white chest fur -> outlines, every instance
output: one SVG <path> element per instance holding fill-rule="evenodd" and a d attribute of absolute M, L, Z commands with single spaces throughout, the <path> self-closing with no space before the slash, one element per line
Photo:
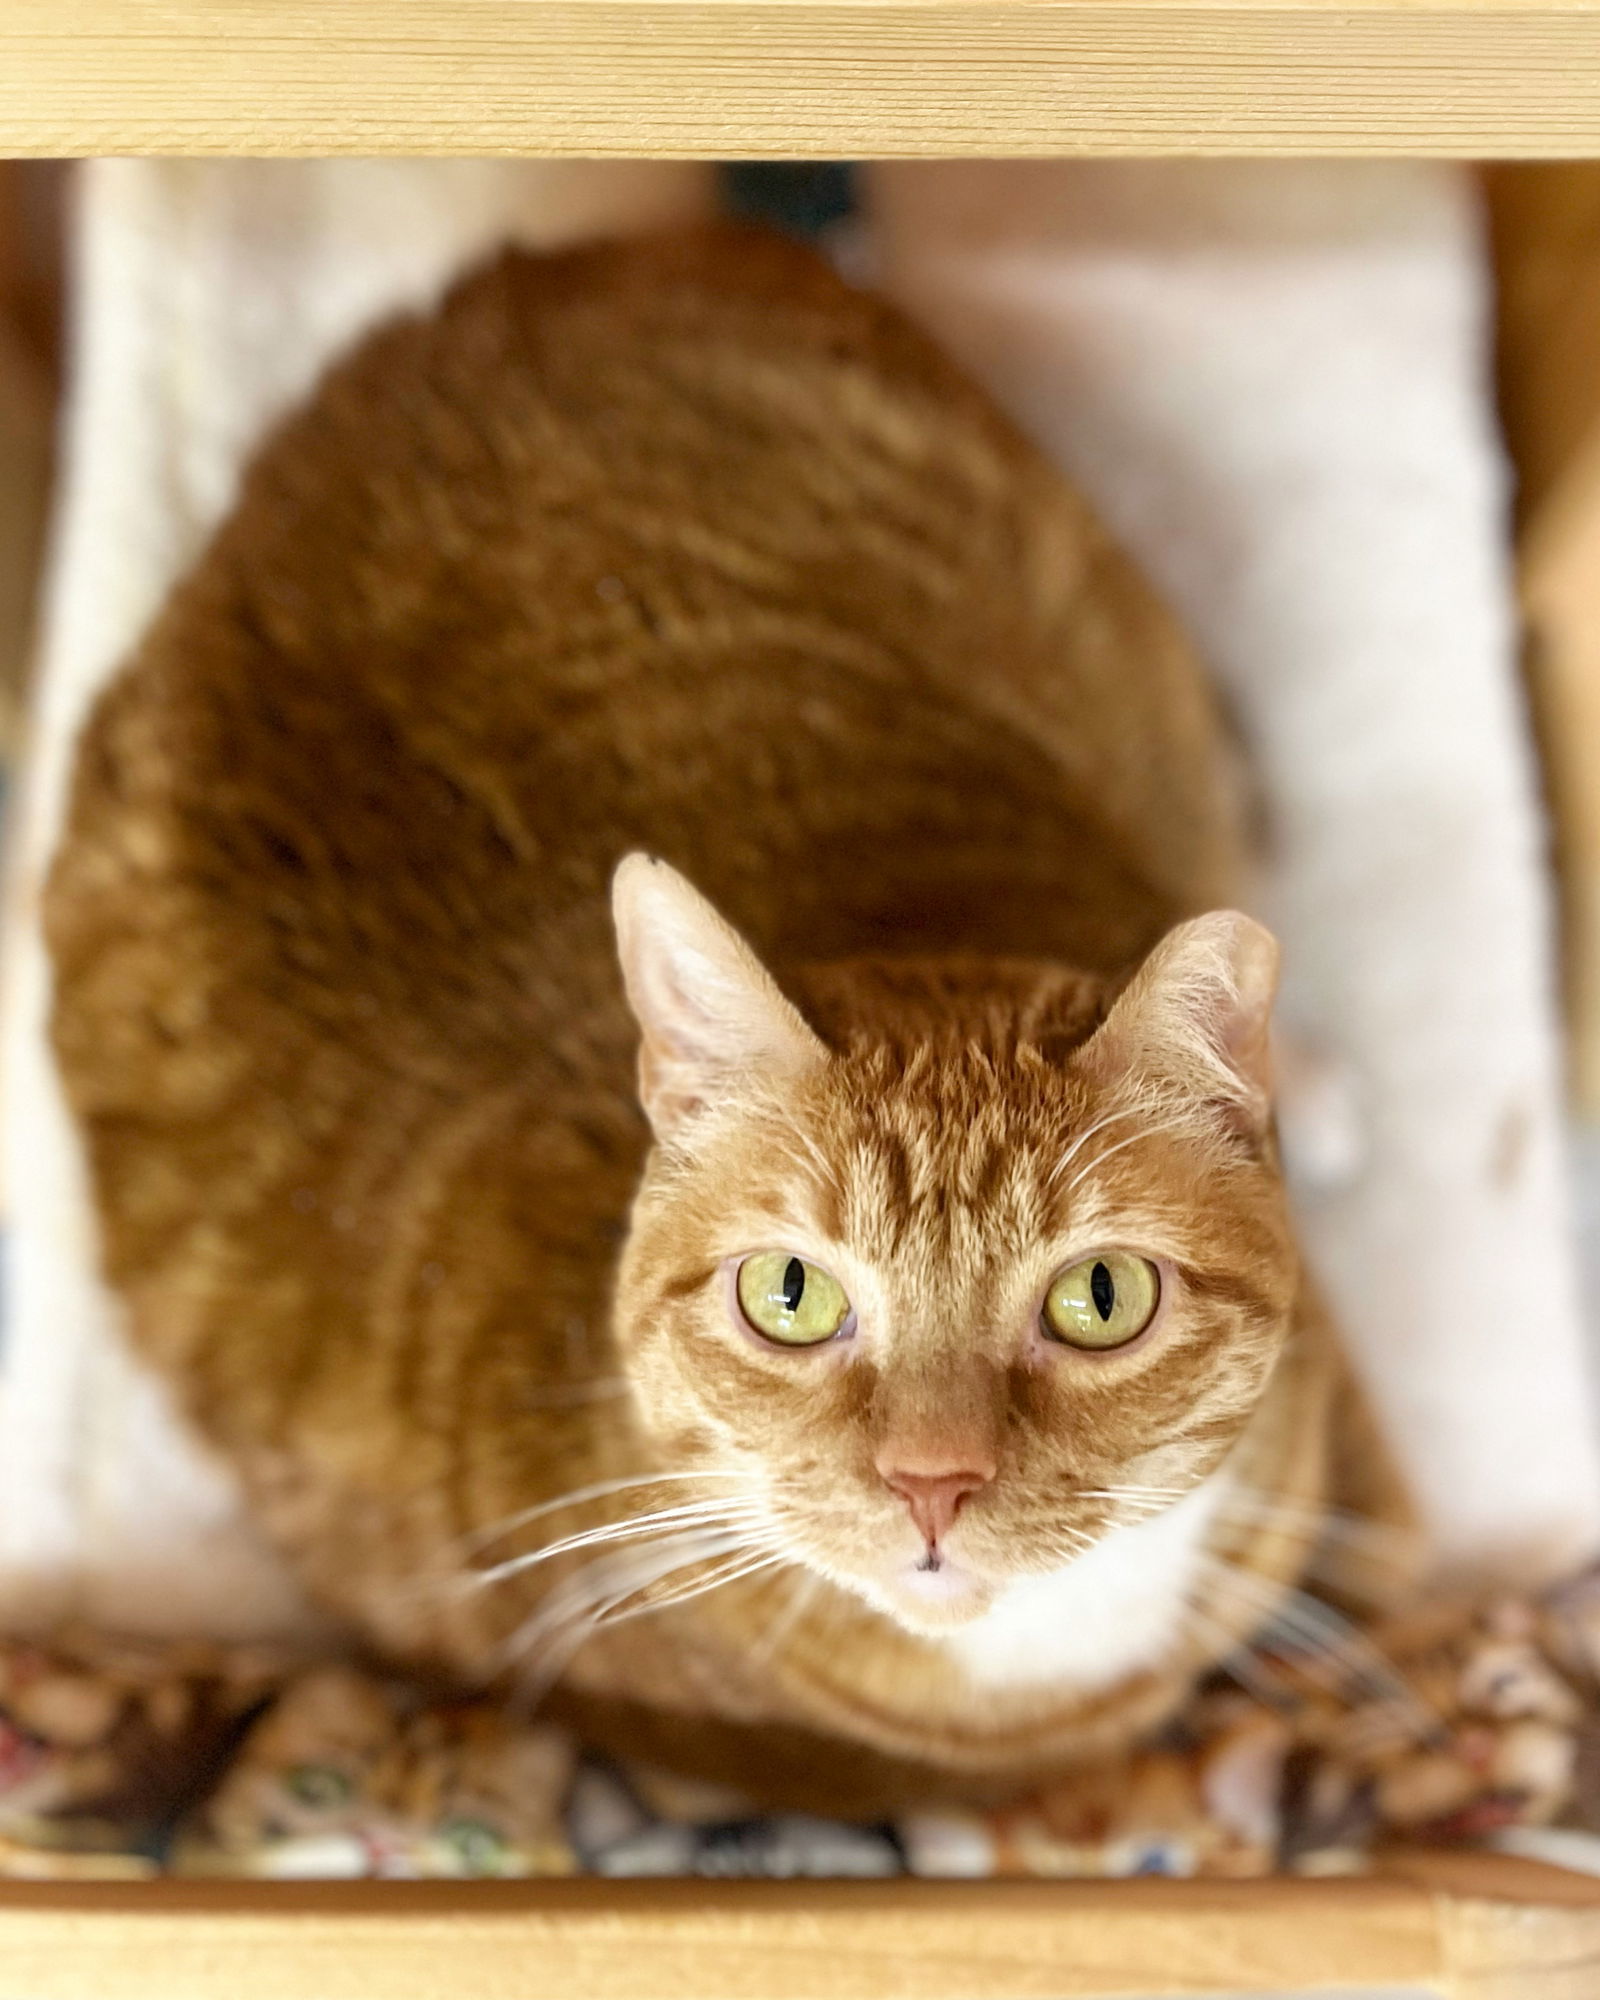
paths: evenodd
<path fill-rule="evenodd" d="M 1112 1530 L 1093 1549 L 1062 1570 L 1016 1581 L 981 1618 L 950 1633 L 942 1642 L 974 1682 L 991 1689 L 1057 1687 L 1091 1693 L 1157 1661 L 1179 1635 L 1191 1605 L 1204 1596 L 1204 1539 L 1225 1490 L 1226 1473 L 1218 1473 L 1174 1506 L 1149 1521 Z"/>

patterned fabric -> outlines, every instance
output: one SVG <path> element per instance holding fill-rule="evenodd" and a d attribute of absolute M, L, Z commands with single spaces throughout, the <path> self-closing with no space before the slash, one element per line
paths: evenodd
<path fill-rule="evenodd" d="M 268 1876 L 694 1875 L 728 1877 L 1256 1875 L 1356 1871 L 1384 1844 L 1494 1842 L 1600 1871 L 1600 1570 L 1541 1598 L 1434 1604 L 1333 1650 L 1264 1642 L 1234 1665 L 1237 1683 L 1205 1687 L 1178 1728 L 1134 1758 L 1083 1773 L 1002 1811 L 912 1813 L 894 1824 L 848 1825 L 792 1814 L 760 1814 L 734 1793 L 584 1753 L 555 1728 L 486 1702 L 432 1703 L 414 1689 L 349 1666 L 204 1646 L 145 1647 L 85 1634 L 0 1646 L 0 1874 L 13 1877 Z"/>

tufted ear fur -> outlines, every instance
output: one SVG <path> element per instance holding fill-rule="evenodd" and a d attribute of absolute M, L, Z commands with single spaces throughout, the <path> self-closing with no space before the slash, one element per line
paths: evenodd
<path fill-rule="evenodd" d="M 698 1110 L 726 1099 L 742 1078 L 795 1076 L 826 1059 L 824 1046 L 781 992 L 745 941 L 675 869 L 637 852 L 620 862 L 613 883 L 613 909 L 622 973 L 629 1002 L 642 1032 L 639 1068 L 641 1102 L 659 1139 L 675 1139 Z"/>
<path fill-rule="evenodd" d="M 1217 1104 L 1240 1130 L 1253 1137 L 1263 1136 L 1270 1122 L 1272 1091 L 1269 1026 L 1278 977 L 1279 947 L 1264 926 L 1233 910 L 1203 915 L 1176 926 L 1149 954 L 1080 1055 L 1091 1068 L 1109 1067 L 1177 1087 L 1192 1098 Z"/>

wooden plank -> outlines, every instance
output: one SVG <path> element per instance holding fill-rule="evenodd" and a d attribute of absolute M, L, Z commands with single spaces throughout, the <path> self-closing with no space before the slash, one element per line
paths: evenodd
<path fill-rule="evenodd" d="M 1498 293 L 1498 383 L 1502 417 L 1517 466 L 1519 520 L 1530 526 L 1600 424 L 1600 162 L 1498 165 L 1487 171 Z"/>
<path fill-rule="evenodd" d="M 1393 1857 L 1390 1872 L 1441 1891 L 1437 1905 L 1446 1988 L 1458 2000 L 1595 2000 L 1600 1993 L 1600 1933 L 1594 1924 L 1600 1882 L 1528 1862 L 1486 1853 L 1441 1850 Z"/>
<path fill-rule="evenodd" d="M 152 1884 L 0 1888 L 0 2000 L 385 2000 L 538 2000 L 554 1994 L 589 2000 L 927 2000 L 1076 2000 L 1076 1996 L 1210 1995 L 1369 1986 L 1427 1988 L 1448 1973 L 1441 1896 L 1430 1886 L 1404 1883 L 822 1884 L 584 1883 L 537 1884 Z M 1600 1910 L 1559 1912 L 1569 1955 L 1574 1923 L 1600 1951 Z M 1546 2000 L 1539 1985 L 1526 1986 L 1522 2000 Z M 1477 1955 L 1496 1962 L 1492 1937 Z"/>
<path fill-rule="evenodd" d="M 1500 294 L 1498 375 L 1502 417 L 1517 470 L 1520 591 L 1526 624 L 1529 689 L 1544 760 L 1561 886 L 1564 980 L 1575 1095 L 1588 1114 L 1600 1117 L 1600 162 L 1573 165 L 1498 167 L 1488 179 Z"/>
<path fill-rule="evenodd" d="M 1524 532 L 1520 589 L 1527 629 L 1526 655 L 1530 692 L 1551 804 L 1562 913 L 1562 966 L 1574 1095 L 1581 1110 L 1600 1118 L 1600 434 L 1595 434 L 1531 518 Z"/>
<path fill-rule="evenodd" d="M 310 2000 L 461 2000 L 509 2000 L 569 1992 L 593 2000 L 940 2000 L 1081 2000 L 1085 1996 L 1211 1995 L 1378 1987 L 1438 1991 L 1462 2000 L 1591 2000 L 1600 1987 L 1600 1884 L 1519 1861 L 1414 1855 L 1386 1879 L 1247 1883 L 820 1883 L 262 1884 L 0 1885 L 0 2000 Z"/>
<path fill-rule="evenodd" d="M 1117 153 L 1408 153 L 1518 157 L 1600 153 L 1600 24 L 1595 0 L 336 0 L 143 0 L 7 0 L 0 12 L 0 151 L 15 154 L 551 154 L 793 157 Z"/>
<path fill-rule="evenodd" d="M 1182 2000 L 1211 1995 L 1378 1987 L 1444 1992 L 1459 2000 L 1590 2000 L 1600 1989 L 1600 1884 L 1522 1862 L 1415 1856 L 1386 1879 L 1264 1882 L 737 1884 L 572 1881 L 536 1883 L 0 1885 L 0 2000 L 310 2000 L 461 2000 L 526 2000 L 553 1992 L 601 2000 L 922 2000 L 1081 2000 L 1161 1993 Z"/>

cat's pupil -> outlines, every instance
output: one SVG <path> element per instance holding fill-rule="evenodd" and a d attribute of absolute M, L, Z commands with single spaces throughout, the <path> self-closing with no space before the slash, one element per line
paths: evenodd
<path fill-rule="evenodd" d="M 1102 1321 L 1108 1322 L 1114 1309 L 1116 1297 L 1114 1281 L 1106 1264 L 1102 1261 L 1097 1261 L 1091 1274 L 1090 1289 L 1092 1299 Z"/>
<path fill-rule="evenodd" d="M 805 1266 L 799 1258 L 791 1258 L 786 1266 L 782 1286 L 782 1298 L 787 1311 L 792 1314 L 798 1310 L 805 1288 Z"/>

